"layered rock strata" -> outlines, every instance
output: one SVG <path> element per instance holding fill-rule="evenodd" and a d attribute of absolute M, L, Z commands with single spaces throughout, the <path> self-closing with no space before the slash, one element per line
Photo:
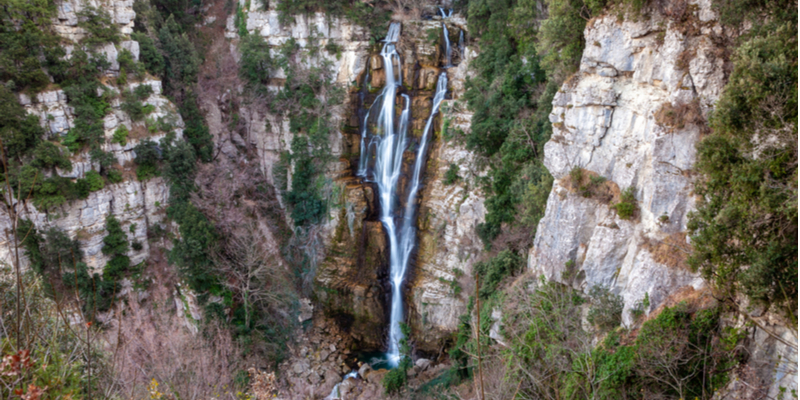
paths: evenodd
<path fill-rule="evenodd" d="M 146 138 L 157 142 L 165 136 L 165 132 L 151 132 L 142 121 L 133 121 L 121 108 L 121 99 L 117 97 L 111 101 L 111 111 L 104 117 L 103 126 L 106 140 L 100 147 L 115 156 L 122 167 L 123 182 L 108 185 L 92 193 L 86 199 L 76 200 L 48 210 L 37 210 L 29 201 L 17 207 L 21 217 L 30 219 L 41 232 L 54 226 L 66 232 L 71 238 L 79 240 L 87 265 L 99 272 L 109 259 L 101 252 L 107 216 L 113 215 L 119 220 L 130 241 L 139 243 L 143 246 L 138 250 L 131 248 L 128 255 L 134 265 L 144 261 L 149 253 L 148 228 L 163 222 L 169 194 L 168 186 L 162 178 L 153 178 L 143 182 L 137 180 L 132 162 L 135 157 L 134 147 Z M 132 32 L 134 14 L 130 0 L 95 3 L 75 0 L 59 4 L 58 16 L 54 21 L 54 30 L 67 41 L 68 57 L 75 45 L 86 33 L 78 25 L 77 13 L 88 6 L 99 7 L 108 12 L 124 37 Z M 52 138 L 66 135 L 74 126 L 72 111 L 65 94 L 61 89 L 40 92 L 34 96 L 20 95 L 20 101 L 29 113 L 38 116 L 47 135 Z M 161 83 L 159 79 L 148 78 L 140 83 L 132 83 L 120 88 L 108 83 L 105 90 L 132 90 L 140 85 L 150 85 L 154 92 L 141 103 L 153 106 L 153 112 L 147 116 L 155 120 L 161 118 L 172 125 L 177 138 L 182 138 L 183 122 L 175 107 L 161 92 Z M 72 170 L 56 171 L 61 176 L 76 179 L 83 178 L 88 171 L 100 167 L 91 161 L 87 151 L 71 155 Z M 124 39 L 119 45 L 109 44 L 99 49 L 112 64 L 109 76 L 118 74 L 119 66 L 117 57 L 122 49 L 129 49 L 138 61 L 138 42 Z M 3 235 L 0 245 L 0 259 L 9 264 L 13 264 L 12 239 L 11 234 Z M 122 125 L 130 132 L 125 146 L 111 142 L 114 133 Z M 0 229 L 9 233 L 12 225 L 9 215 L 4 210 L 0 215 Z M 23 256 L 20 263 L 28 265 Z"/>
<path fill-rule="evenodd" d="M 692 5 L 685 21 L 679 23 L 657 14 L 639 21 L 628 19 L 620 23 L 613 14 L 592 20 L 585 29 L 586 46 L 578 72 L 564 84 L 554 99 L 550 118 L 554 128 L 552 138 L 545 146 L 544 163 L 556 180 L 529 256 L 529 268 L 549 278 L 564 281 L 571 277 L 574 286 L 585 290 L 598 285 L 609 288 L 624 298 L 623 323 L 632 323 L 629 310 L 648 294 L 652 311 L 672 293 L 685 286 L 702 287 L 704 282 L 685 265 L 687 215 L 695 206 L 692 171 L 696 155 L 695 145 L 705 128 L 703 117 L 719 96 L 725 81 L 724 60 L 718 57 L 717 38 L 724 34 L 707 2 Z M 604 178 L 613 198 L 602 200 L 573 190 L 578 170 Z M 621 192 L 632 187 L 637 210 L 631 218 L 625 220 L 611 205 L 621 201 Z M 673 123 L 665 114 L 677 110 L 695 113 L 695 120 Z"/>

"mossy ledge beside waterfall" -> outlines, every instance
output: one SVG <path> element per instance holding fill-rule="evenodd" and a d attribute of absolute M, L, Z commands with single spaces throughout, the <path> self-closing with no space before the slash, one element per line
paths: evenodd
<path fill-rule="evenodd" d="M 404 319 L 402 288 L 416 242 L 416 206 L 434 118 L 438 113 L 438 109 L 447 92 L 447 72 L 439 74 L 431 112 L 416 148 L 416 154 L 412 175 L 407 187 L 407 197 L 404 208 L 398 199 L 404 194 L 398 185 L 403 168 L 403 154 L 413 143 L 408 136 L 411 98 L 408 94 L 401 94 L 402 108 L 399 119 L 395 119 L 398 90 L 402 85 L 401 60 L 394 47 L 400 35 L 401 23 L 394 22 L 389 28 L 381 53 L 386 79 L 385 87 L 368 112 L 362 128 L 361 146 L 362 152 L 359 159 L 358 174 L 368 181 L 377 183 L 381 211 L 380 218 L 389 240 L 390 254 L 390 272 L 391 294 L 389 336 L 387 357 L 390 365 L 396 366 L 401 358 L 399 342 L 404 338 L 400 326 Z M 375 118 L 374 130 L 370 131 L 371 115 Z"/>

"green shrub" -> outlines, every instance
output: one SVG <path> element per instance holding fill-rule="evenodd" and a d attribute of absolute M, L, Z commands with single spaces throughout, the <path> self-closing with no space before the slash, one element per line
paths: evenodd
<path fill-rule="evenodd" d="M 106 311 L 112 303 L 113 295 L 119 286 L 112 282 L 104 281 L 98 274 L 90 275 L 87 267 L 83 260 L 83 255 L 78 240 L 71 239 L 61 230 L 57 228 L 51 228 L 42 236 L 29 220 L 21 220 L 19 226 L 19 232 L 26 232 L 21 244 L 25 248 L 25 252 L 31 263 L 31 268 L 42 277 L 49 295 L 62 297 L 65 295 L 52 292 L 60 286 L 54 283 L 61 282 L 69 295 L 77 292 L 83 303 L 83 312 L 92 321 L 97 311 Z"/>
<path fill-rule="evenodd" d="M 450 163 L 449 167 L 445 174 L 443 183 L 450 186 L 462 178 L 458 175 L 459 169 L 457 165 L 453 163 Z"/>
<path fill-rule="evenodd" d="M 90 170 L 85 173 L 85 179 L 88 185 L 90 191 L 94 192 L 103 189 L 105 185 L 105 182 L 102 176 L 98 172 L 94 170 Z"/>
<path fill-rule="evenodd" d="M 0 139 L 2 139 L 3 147 L 9 158 L 20 158 L 30 153 L 37 145 L 45 133 L 39 124 L 39 120 L 37 116 L 28 114 L 19 102 L 14 94 L 4 86 L 0 84 L 0 126 L 4 127 L 0 131 Z"/>
<path fill-rule="evenodd" d="M 798 105 L 797 3 L 784 1 L 762 2 L 739 0 L 715 0 L 714 7 L 721 11 L 722 22 L 736 25 L 748 20 L 753 27 L 740 38 L 732 56 L 733 70 L 716 106 L 710 122 L 712 132 L 697 145 L 697 161 L 695 168 L 700 175 L 694 189 L 699 199 L 696 213 L 690 213 L 688 226 L 694 250 L 688 260 L 690 267 L 700 272 L 722 297 L 735 305 L 742 294 L 761 306 L 775 306 L 796 323 L 798 303 L 797 236 L 797 153 L 794 149 L 797 143 Z M 771 136 L 775 141 L 763 140 Z"/>
<path fill-rule="evenodd" d="M 160 171 L 156 165 L 138 165 L 136 171 L 137 179 L 140 181 L 145 181 L 152 178 L 160 175 Z"/>
<path fill-rule="evenodd" d="M 591 299 L 591 306 L 589 310 L 587 318 L 590 323 L 602 331 L 614 329 L 620 325 L 624 303 L 621 296 L 613 293 L 606 287 L 595 285 L 589 290 L 589 296 Z"/>
<path fill-rule="evenodd" d="M 628 220 L 634 217 L 638 209 L 634 193 L 635 191 L 634 187 L 629 187 L 622 193 L 620 202 L 613 205 L 612 207 L 616 210 L 619 217 L 624 220 Z"/>
<path fill-rule="evenodd" d="M 133 93 L 136 99 L 140 101 L 144 101 L 154 93 L 152 86 L 148 84 L 140 84 L 133 89 Z"/>
<path fill-rule="evenodd" d="M 35 167 L 41 169 L 47 169 L 58 168 L 64 171 L 72 171 L 72 164 L 62 147 L 54 143 L 47 141 L 40 141 L 37 145 L 33 152 L 33 159 L 30 164 Z"/>
<path fill-rule="evenodd" d="M 196 95 L 192 92 L 188 92 L 180 108 L 180 113 L 185 123 L 184 136 L 189 143 L 193 146 L 197 158 L 204 162 L 209 162 L 211 161 L 214 144 L 210 133 L 208 127 L 205 123 L 204 118 L 197 105 L 197 100 Z"/>
<path fill-rule="evenodd" d="M 103 240 L 104 245 L 101 250 L 103 254 L 111 256 L 110 260 L 103 269 L 103 276 L 105 280 L 113 281 L 117 281 L 124 277 L 130 266 L 130 260 L 127 255 L 129 248 L 127 237 L 119 222 L 113 215 L 109 215 L 106 219 L 106 230 L 108 233 Z"/>
<path fill-rule="evenodd" d="M 131 34 L 132 39 L 138 42 L 140 46 L 140 59 L 147 71 L 148 71 L 155 76 L 161 76 L 164 70 L 164 59 L 161 53 L 158 49 L 153 39 L 143 33 L 135 32 Z"/>
<path fill-rule="evenodd" d="M 123 177 L 120 171 L 116 169 L 109 169 L 107 172 L 106 176 L 109 182 L 110 183 L 114 184 L 119 183 L 123 181 Z"/>
<path fill-rule="evenodd" d="M 145 76 L 145 65 L 135 60 L 132 53 L 127 49 L 122 49 L 119 54 L 117 60 L 120 65 L 120 71 L 119 78 L 125 77 L 125 82 L 117 85 L 122 87 L 127 81 L 127 73 L 133 73 L 138 80 L 142 80 Z"/>
<path fill-rule="evenodd" d="M 0 80 L 7 90 L 19 92 L 25 91 L 36 93 L 51 84 L 47 72 L 54 76 L 60 75 L 66 62 L 63 58 L 65 51 L 60 45 L 61 38 L 53 32 L 52 21 L 57 15 L 55 2 L 22 2 L 4 3 L 2 16 L 0 16 L 0 23 L 5 27 L 0 34 Z"/>
<path fill-rule="evenodd" d="M 336 58 L 340 60 L 342 52 L 342 47 L 332 41 L 330 41 L 325 45 L 324 49 L 330 54 L 335 55 Z"/>
<path fill-rule="evenodd" d="M 124 146 L 127 144 L 127 139 L 129 132 L 128 128 L 124 125 L 121 124 L 114 132 L 112 138 L 111 143 L 115 143 Z"/>
<path fill-rule="evenodd" d="M 520 271 L 524 266 L 524 259 L 512 251 L 507 249 L 502 251 L 493 258 L 487 261 L 480 262 L 475 264 L 474 269 L 475 273 L 481 277 L 481 286 L 479 290 L 479 294 L 481 298 L 487 298 L 496 292 L 498 286 L 501 280 L 507 276 L 512 275 Z"/>
<path fill-rule="evenodd" d="M 101 8 L 96 8 L 91 6 L 87 6 L 77 13 L 78 17 L 78 26 L 87 31 L 87 35 L 81 41 L 90 46 L 96 46 L 107 43 L 119 44 L 121 37 L 116 26 L 108 12 Z"/>
<path fill-rule="evenodd" d="M 239 74 L 248 84 L 251 89 L 259 93 L 266 93 L 267 86 L 274 67 L 270 52 L 270 48 L 268 44 L 260 35 L 252 35 L 241 38 L 240 47 L 242 55 Z"/>
<path fill-rule="evenodd" d="M 308 150 L 308 139 L 304 136 L 295 136 L 292 143 L 292 147 L 294 151 L 293 156 L 295 163 L 295 172 L 292 178 L 292 186 L 291 190 L 287 192 L 285 197 L 287 202 L 291 207 L 291 215 L 296 225 L 302 226 L 320 222 L 325 214 L 326 209 L 326 205 L 319 195 L 319 189 L 315 179 L 318 174 L 317 168 L 313 158 Z"/>
<path fill-rule="evenodd" d="M 238 4 L 237 2 L 234 22 L 234 26 L 237 28 L 238 34 L 242 39 L 248 36 L 248 32 L 246 26 L 246 16 L 239 2 Z"/>
<path fill-rule="evenodd" d="M 634 321 L 638 321 L 642 317 L 649 311 L 650 305 L 649 293 L 646 292 L 644 298 L 634 303 L 634 306 L 630 310 L 632 318 L 633 316 Z"/>

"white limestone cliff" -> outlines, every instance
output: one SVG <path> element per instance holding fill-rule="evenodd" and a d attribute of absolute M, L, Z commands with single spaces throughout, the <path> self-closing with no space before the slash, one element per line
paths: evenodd
<path fill-rule="evenodd" d="M 687 215 L 695 206 L 691 170 L 695 161 L 695 143 L 699 140 L 703 124 L 687 124 L 682 127 L 667 126 L 657 115 L 665 107 L 692 106 L 706 112 L 718 97 L 725 82 L 722 59 L 714 59 L 713 36 L 722 34 L 707 1 L 697 4 L 688 22 L 700 27 L 700 34 L 688 35 L 674 22 L 658 15 L 639 21 L 628 19 L 620 23 L 613 14 L 592 20 L 585 29 L 586 46 L 578 73 L 565 83 L 555 97 L 550 117 L 554 127 L 553 137 L 545 146 L 545 164 L 555 179 L 545 215 L 539 224 L 534 245 L 529 254 L 529 268 L 551 279 L 561 280 L 567 261 L 575 262 L 578 287 L 586 290 L 599 284 L 621 295 L 625 301 L 624 324 L 631 323 L 630 309 L 647 294 L 650 299 L 650 311 L 656 308 L 672 293 L 685 286 L 702 287 L 704 282 L 681 262 L 665 262 L 658 245 L 674 245 L 672 252 L 684 251 Z M 633 219 L 625 220 L 608 204 L 569 191 L 569 173 L 575 167 L 607 178 L 619 190 L 633 187 L 639 212 Z M 686 66 L 680 63 L 690 50 L 696 55 Z"/>

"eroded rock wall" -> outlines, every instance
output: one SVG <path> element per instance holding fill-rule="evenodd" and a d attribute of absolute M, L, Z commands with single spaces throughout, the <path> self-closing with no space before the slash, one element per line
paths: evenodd
<path fill-rule="evenodd" d="M 650 300 L 650 310 L 654 310 L 672 293 L 685 286 L 702 287 L 704 282 L 685 266 L 687 213 L 695 208 L 692 171 L 696 155 L 695 145 L 705 128 L 703 118 L 718 97 L 725 82 L 724 59 L 714 56 L 720 52 L 715 44 L 725 33 L 719 25 L 708 1 L 690 3 L 687 19 L 678 22 L 655 13 L 647 18 L 618 20 L 614 14 L 592 20 L 585 29 L 586 46 L 578 72 L 564 84 L 553 101 L 554 108 L 550 116 L 554 129 L 552 138 L 545 146 L 545 164 L 555 179 L 545 215 L 539 224 L 534 245 L 529 254 L 529 268 L 550 279 L 563 280 L 570 275 L 575 277 L 574 285 L 585 290 L 597 285 L 607 287 L 624 298 L 623 323 L 631 323 L 630 309 L 647 294 Z M 605 177 L 618 193 L 611 202 L 585 197 L 572 189 L 570 172 L 576 168 Z M 633 188 L 638 211 L 631 219 L 624 219 L 611 207 L 625 188 Z M 666 113 L 680 109 L 698 114 L 694 121 L 685 121 L 683 115 L 673 122 Z M 574 263 L 573 272 L 564 274 L 567 262 Z"/>
<path fill-rule="evenodd" d="M 105 234 L 105 219 L 113 214 L 120 222 L 130 241 L 142 244 L 141 250 L 130 249 L 128 254 L 133 265 L 144 261 L 149 253 L 148 228 L 163 222 L 169 194 L 168 184 L 160 177 L 141 182 L 136 179 L 135 166 L 132 162 L 135 157 L 134 147 L 145 139 L 157 141 L 166 136 L 164 132 L 151 132 L 142 121 L 134 121 L 121 108 L 121 99 L 117 97 L 111 101 L 111 111 L 104 117 L 103 124 L 106 142 L 100 148 L 114 155 L 122 168 L 123 182 L 105 185 L 103 189 L 90 193 L 89 198 L 72 201 L 48 210 L 37 210 L 29 200 L 17 207 L 21 217 L 30 219 L 41 232 L 54 226 L 66 232 L 71 238 L 79 240 L 87 265 L 99 273 L 109 259 L 101 251 Z M 140 85 L 150 85 L 154 92 L 141 103 L 154 106 L 154 111 L 147 116 L 155 120 L 162 118 L 173 126 L 178 139 L 182 138 L 183 122 L 175 107 L 162 93 L 161 80 L 150 77 L 139 83 L 131 83 L 121 87 L 111 83 L 119 71 L 118 55 L 124 49 L 129 49 L 137 61 L 139 55 L 138 42 L 124 39 L 132 32 L 134 14 L 131 0 L 99 1 L 72 0 L 59 3 L 57 17 L 53 22 L 55 31 L 66 40 L 67 57 L 85 34 L 84 30 L 77 26 L 78 18 L 76 13 L 89 6 L 107 10 L 123 35 L 120 45 L 108 44 L 98 49 L 111 63 L 104 90 L 113 91 L 131 90 Z M 28 113 L 38 116 L 47 136 L 53 138 L 66 135 L 74 125 L 72 110 L 63 90 L 48 90 L 32 96 L 20 94 L 20 101 Z M 92 162 L 87 150 L 71 155 L 72 171 L 56 170 L 60 176 L 76 179 L 83 178 L 88 171 L 99 170 L 99 165 Z M 10 234 L 3 235 L 0 244 L 0 259 L 11 265 L 13 260 L 12 240 Z M 114 132 L 123 125 L 129 132 L 125 146 L 111 142 Z M 0 230 L 10 233 L 11 219 L 4 209 L 0 216 Z M 27 265 L 27 260 L 22 256 L 21 265 Z"/>

